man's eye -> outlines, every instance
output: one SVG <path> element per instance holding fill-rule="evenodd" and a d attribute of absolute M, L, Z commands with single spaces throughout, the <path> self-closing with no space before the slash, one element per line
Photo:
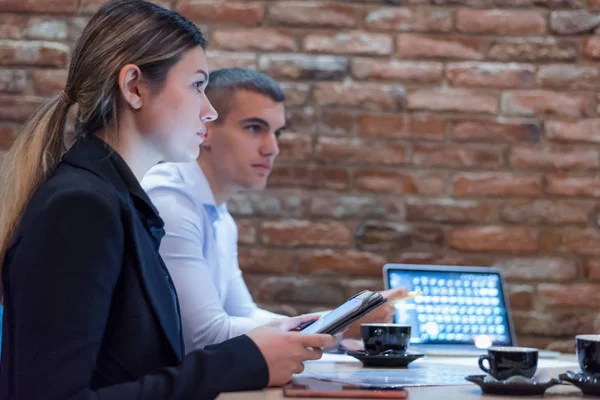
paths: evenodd
<path fill-rule="evenodd" d="M 245 128 L 252 133 L 256 133 L 260 131 L 261 129 L 262 128 L 258 125 L 250 125 Z"/>

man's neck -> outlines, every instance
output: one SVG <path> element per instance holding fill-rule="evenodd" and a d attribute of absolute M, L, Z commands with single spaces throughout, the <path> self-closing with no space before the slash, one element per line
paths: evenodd
<path fill-rule="evenodd" d="M 205 158 L 199 157 L 197 161 L 205 176 L 208 182 L 214 198 L 216 206 L 219 206 L 227 202 L 232 197 L 240 191 L 231 184 L 230 180 L 219 177 L 211 162 Z"/>

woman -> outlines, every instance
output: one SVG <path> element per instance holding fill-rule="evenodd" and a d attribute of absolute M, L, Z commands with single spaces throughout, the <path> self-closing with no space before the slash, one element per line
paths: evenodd
<path fill-rule="evenodd" d="M 74 49 L 65 89 L 33 116 L 6 158 L 0 206 L 0 246 L 4 295 L 3 344 L 0 371 L 0 399 L 166 399 L 213 398 L 223 391 L 261 388 L 286 382 L 294 372 L 301 372 L 303 360 L 320 358 L 320 347 L 334 344 L 334 337 L 286 332 L 308 319 L 298 318 L 263 327 L 219 345 L 184 355 L 178 301 L 172 282 L 157 251 L 163 234 L 162 221 L 138 182 L 149 168 L 160 161 L 189 162 L 195 160 L 206 131 L 205 124 L 218 116 L 203 93 L 208 78 L 202 33 L 191 23 L 175 13 L 141 0 L 127 0 L 108 3 L 92 18 Z M 65 153 L 64 125 L 69 108 L 77 103 L 79 136 Z"/>

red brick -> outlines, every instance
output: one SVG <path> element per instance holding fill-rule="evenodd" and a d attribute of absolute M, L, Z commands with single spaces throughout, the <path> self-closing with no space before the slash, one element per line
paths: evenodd
<path fill-rule="evenodd" d="M 443 140 L 445 132 L 445 120 L 436 117 L 424 115 L 413 115 L 408 119 L 400 115 L 378 114 L 361 114 L 358 119 L 358 132 L 359 136 L 378 137 L 403 138 L 409 138 L 427 140 Z"/>
<path fill-rule="evenodd" d="M 25 22 L 23 17 L 18 15 L 0 14 L 0 39 L 8 39 L 17 40 L 23 38 L 24 24 Z"/>
<path fill-rule="evenodd" d="M 251 244 L 256 243 L 257 233 L 256 225 L 256 221 L 252 220 L 244 219 L 237 219 L 236 222 L 238 230 L 238 244 Z"/>
<path fill-rule="evenodd" d="M 241 68 L 256 69 L 257 56 L 253 53 L 235 52 L 212 51 L 210 49 L 207 53 L 208 63 L 210 71 L 213 71 L 224 68 Z"/>
<path fill-rule="evenodd" d="M 110 0 L 82 0 L 80 11 L 82 13 L 89 14 L 97 12 L 103 5 Z M 170 9 L 170 0 L 152 0 L 152 2 L 164 8 Z"/>
<path fill-rule="evenodd" d="M 599 164 L 598 154 L 597 150 L 588 148 L 574 148 L 571 146 L 545 146 L 541 147 L 536 145 L 524 145 L 513 148 L 510 155 L 510 162 L 512 167 L 517 168 L 563 169 L 590 169 L 597 168 Z"/>
<path fill-rule="evenodd" d="M 316 303 L 321 306 L 329 304 L 332 305 L 343 303 L 347 298 L 345 291 L 339 280 L 327 280 L 308 278 L 301 278 L 294 276 L 275 276 L 265 279 L 261 277 L 256 293 L 253 297 L 258 301 L 272 301 L 280 303 L 288 302 L 297 303 Z"/>
<path fill-rule="evenodd" d="M 587 4 L 589 8 L 596 10 L 600 10 L 600 0 L 588 0 Z"/>
<path fill-rule="evenodd" d="M 320 137 L 317 142 L 316 153 L 317 160 L 329 164 L 333 163 L 356 164 L 377 164 L 396 165 L 404 163 L 405 159 L 405 147 L 401 144 L 386 142 L 365 141 L 355 138 L 350 139 L 342 138 Z M 369 148 L 369 152 L 364 150 Z"/>
<path fill-rule="evenodd" d="M 592 36 L 586 39 L 584 43 L 583 54 L 587 57 L 594 59 L 600 59 L 600 36 Z"/>
<path fill-rule="evenodd" d="M 336 277 L 347 275 L 358 276 L 380 276 L 383 266 L 386 262 L 386 258 L 377 254 L 352 250 L 340 251 L 335 251 L 328 249 L 302 253 L 299 262 L 299 272 L 310 276 L 321 275 L 332 275 Z"/>
<path fill-rule="evenodd" d="M 499 172 L 495 173 L 490 172 L 488 173 L 462 173 L 455 176 L 452 181 L 454 195 L 459 196 L 533 196 L 541 194 L 542 188 L 542 180 L 540 175 L 517 175 Z"/>
<path fill-rule="evenodd" d="M 412 154 L 412 164 L 422 167 L 434 167 L 469 168 L 499 168 L 503 162 L 502 158 L 503 152 L 501 148 L 497 148 L 466 146 L 454 146 L 434 144 L 414 144 Z"/>
<path fill-rule="evenodd" d="M 292 271 L 294 263 L 294 257 L 293 253 L 285 251 L 281 251 L 273 249 L 263 249 L 239 247 L 238 252 L 238 259 L 240 267 L 244 273 L 265 273 L 284 274 Z"/>
<path fill-rule="evenodd" d="M 565 174 L 553 174 L 546 177 L 547 182 L 546 191 L 551 194 L 570 196 L 589 197 L 600 197 L 600 177 L 592 176 L 569 176 Z"/>
<path fill-rule="evenodd" d="M 0 12 L 27 13 L 49 13 L 72 14 L 77 10 L 78 0 L 47 0 L 43 1 L 35 0 L 3 0 L 0 4 Z"/>
<path fill-rule="evenodd" d="M 579 117 L 593 115 L 595 114 L 594 106 L 592 98 L 587 93 L 574 93 L 576 92 L 563 93 L 539 90 L 534 90 L 530 91 L 524 91 L 504 92 L 502 99 L 502 109 L 504 113 L 511 115 L 520 115 L 524 116 L 539 115 L 551 115 L 571 117 Z"/>
<path fill-rule="evenodd" d="M 278 221 L 269 221 L 261 223 L 261 238 L 263 243 L 270 246 L 284 247 L 307 246 L 348 246 L 351 237 L 351 233 L 350 229 L 347 225 L 340 222 L 317 222 L 293 220 L 282 220 Z"/>
<path fill-rule="evenodd" d="M 455 140 L 464 141 L 487 142 L 514 143 L 527 142 L 538 142 L 542 134 L 542 128 L 540 123 L 528 120 L 508 119 L 500 119 L 496 120 L 458 120 L 454 122 L 451 132 L 451 137 Z"/>
<path fill-rule="evenodd" d="M 428 140 L 444 140 L 446 129 L 446 120 L 440 117 L 424 114 L 412 114 L 409 122 L 408 135 L 412 138 Z"/>
<path fill-rule="evenodd" d="M 402 115 L 392 114 L 361 114 L 358 118 L 358 133 L 360 136 L 373 137 L 379 137 L 402 138 L 407 136 L 407 118 Z"/>
<path fill-rule="evenodd" d="M 335 105 L 340 106 L 356 107 L 373 110 L 377 110 L 390 111 L 404 108 L 406 102 L 404 88 L 398 85 L 382 85 L 367 83 L 355 83 L 327 82 L 325 83 L 317 83 L 314 87 L 313 95 L 318 105 L 323 106 Z"/>
<path fill-rule="evenodd" d="M 213 34 L 211 44 L 216 48 L 237 51 L 241 50 L 254 51 L 297 51 L 298 47 L 292 31 L 285 29 L 251 28 L 243 29 L 217 29 Z"/>
<path fill-rule="evenodd" d="M 277 167 L 272 172 L 269 178 L 269 187 L 290 187 L 313 188 L 322 188 L 338 190 L 343 190 L 347 188 L 349 179 L 347 171 L 343 169 L 323 168 L 301 167 Z"/>
<path fill-rule="evenodd" d="M 91 17 L 89 16 L 78 16 L 80 17 L 69 18 L 68 23 L 68 40 L 76 41 L 81 36 L 83 31 L 88 24 Z"/>
<path fill-rule="evenodd" d="M 503 220 L 514 223 L 541 224 L 586 224 L 590 219 L 595 207 L 594 203 L 582 201 L 556 200 L 534 200 L 520 199 L 507 202 L 502 209 L 501 214 Z"/>
<path fill-rule="evenodd" d="M 312 216 L 320 218 L 384 218 L 388 220 L 392 219 L 403 220 L 405 215 L 403 204 L 393 198 L 376 198 L 373 196 L 341 196 L 337 194 L 331 195 L 311 195 L 310 212 Z"/>
<path fill-rule="evenodd" d="M 538 73 L 538 81 L 541 87 L 549 89 L 562 89 L 575 90 L 579 89 L 586 90 L 596 90 L 600 89 L 600 68 L 593 66 L 580 66 L 579 65 L 554 65 L 540 66 Z"/>
<path fill-rule="evenodd" d="M 45 103 L 46 99 L 32 96 L 13 96 L 0 94 L 0 121 L 10 121 L 23 122 L 29 119 L 34 113 L 38 109 Z"/>
<path fill-rule="evenodd" d="M 387 55 L 391 54 L 393 46 L 392 37 L 386 34 L 375 33 L 362 31 L 342 31 L 333 33 L 314 33 L 306 35 L 303 47 L 305 51 L 311 52 L 337 54 L 370 55 Z"/>
<path fill-rule="evenodd" d="M 16 41 L 0 40 L 0 65 L 19 66 L 39 66 L 64 67 L 67 65 L 69 54 L 69 49 L 67 45 L 59 43 L 31 41 Z"/>
<path fill-rule="evenodd" d="M 490 59 L 501 61 L 540 61 L 572 61 L 576 59 L 579 53 L 577 42 L 569 40 L 547 37 L 545 38 L 515 38 L 497 39 L 491 43 L 488 55 Z"/>
<path fill-rule="evenodd" d="M 416 171 L 409 171 L 401 172 L 397 171 L 375 170 L 362 170 L 355 173 L 355 188 L 359 190 L 389 193 L 418 194 L 429 195 L 438 195 L 443 193 L 445 189 L 445 183 L 444 176 L 438 172 Z"/>
<path fill-rule="evenodd" d="M 591 31 L 600 25 L 600 14 L 591 12 L 587 10 L 576 10 L 572 11 L 553 11 L 550 16 L 550 27 L 553 33 L 571 35 L 585 33 Z"/>
<path fill-rule="evenodd" d="M 16 139 L 20 129 L 17 125 L 10 124 L 6 124 L 2 123 L 0 126 L 0 150 L 9 150 L 12 145 Z"/>
<path fill-rule="evenodd" d="M 433 4 L 437 5 L 450 6 L 464 6 L 476 8 L 490 8 L 494 6 L 495 2 L 494 0 L 433 0 Z M 498 1 L 500 0 L 495 0 Z"/>
<path fill-rule="evenodd" d="M 408 221 L 456 222 L 460 223 L 465 222 L 474 222 L 479 223 L 497 220 L 498 212 L 498 208 L 496 204 L 471 201 L 448 199 L 425 199 L 413 198 L 407 200 L 407 209 L 406 213 Z"/>
<path fill-rule="evenodd" d="M 497 0 L 493 3 L 498 7 L 505 8 L 539 7 L 542 7 L 548 9 L 569 9 L 586 8 L 585 0 Z"/>
<path fill-rule="evenodd" d="M 516 310 L 529 310 L 533 307 L 534 293 L 534 288 L 530 285 L 507 285 L 507 292 L 511 309 Z"/>
<path fill-rule="evenodd" d="M 264 17 L 265 13 L 264 5 L 257 1 L 226 1 L 228 2 L 216 1 L 180 0 L 177 4 L 176 11 L 185 17 L 197 23 L 224 24 L 249 25 L 256 25 L 260 24 Z"/>
<path fill-rule="evenodd" d="M 270 54 L 259 57 L 259 69 L 274 78 L 302 79 L 321 80 L 338 80 L 342 79 L 347 75 L 348 67 L 348 61 L 345 57 L 327 56 L 312 56 L 296 54 Z"/>
<path fill-rule="evenodd" d="M 59 91 L 64 89 L 67 80 L 68 70 L 33 70 L 31 73 L 31 78 L 33 81 L 35 91 L 38 95 L 45 96 L 50 96 L 58 94 Z"/>
<path fill-rule="evenodd" d="M 26 90 L 27 84 L 27 74 L 25 70 L 13 69 L 12 70 L 8 69 L 4 70 L 0 68 L 0 92 L 7 93 L 22 93 Z"/>
<path fill-rule="evenodd" d="M 67 39 L 69 35 L 69 28 L 68 21 L 52 17 L 35 17 L 29 18 L 23 32 L 23 36 L 27 39 L 44 40 L 52 41 L 55 40 L 61 41 Z"/>
<path fill-rule="evenodd" d="M 302 104 L 298 107 L 293 107 L 288 100 L 286 103 L 286 127 L 288 131 L 299 133 L 306 135 L 314 135 L 318 121 L 315 121 L 316 116 L 313 108 L 309 106 L 304 107 Z"/>
<path fill-rule="evenodd" d="M 498 88 L 502 89 L 509 88 L 523 89 L 534 88 L 536 84 L 535 79 L 535 66 L 528 64 L 518 64 L 484 63 L 467 62 L 463 63 L 452 63 L 447 65 L 446 75 L 451 86 L 460 87 L 471 87 Z"/>
<path fill-rule="evenodd" d="M 358 246 L 361 249 L 375 252 L 394 251 L 400 252 L 409 251 L 429 251 L 433 249 L 438 249 L 443 245 L 444 239 L 444 233 L 442 229 L 438 227 L 420 226 L 392 223 L 380 221 L 367 221 L 358 228 L 356 235 Z"/>
<path fill-rule="evenodd" d="M 542 251 L 563 252 L 586 255 L 600 255 L 600 247 L 598 243 L 600 239 L 600 233 L 597 229 L 591 228 L 577 229 L 579 228 L 557 228 L 557 230 L 544 232 L 541 241 Z"/>
<path fill-rule="evenodd" d="M 288 26 L 333 27 L 341 28 L 346 27 L 355 27 L 358 23 L 355 8 L 352 6 L 333 3 L 326 3 L 311 1 L 294 1 L 288 2 L 274 3 L 269 10 L 269 20 L 271 24 L 279 24 Z"/>
<path fill-rule="evenodd" d="M 505 278 L 510 281 L 556 281 L 560 282 L 567 281 L 573 281 L 579 277 L 579 272 L 578 263 L 574 260 L 566 258 L 554 257 L 546 257 L 536 258 L 505 258 L 496 261 L 493 266 L 501 269 Z"/>
<path fill-rule="evenodd" d="M 408 107 L 412 110 L 444 111 L 449 112 L 466 112 L 473 113 L 477 112 L 484 113 L 496 113 L 498 110 L 498 98 L 495 94 L 462 89 L 434 88 L 436 89 L 422 89 L 414 91 L 408 94 Z"/>
<path fill-rule="evenodd" d="M 537 248 L 538 235 L 536 229 L 525 227 L 513 227 L 488 226 L 484 227 L 473 227 L 451 228 L 449 234 L 449 243 L 451 247 L 459 250 L 476 251 L 497 251 L 512 252 L 535 251 Z"/>
<path fill-rule="evenodd" d="M 477 10 L 464 8 L 457 11 L 456 16 L 457 21 L 456 24 L 457 30 L 467 33 L 514 36 L 539 35 L 546 33 L 546 19 L 544 14 L 536 11 L 518 10 Z"/>
<path fill-rule="evenodd" d="M 358 79 L 390 81 L 394 81 L 411 84 L 425 84 L 440 83 L 443 78 L 443 64 L 432 62 L 419 62 L 362 58 L 355 58 L 352 62 L 352 75 Z"/>
<path fill-rule="evenodd" d="M 310 136 L 301 135 L 290 133 L 285 133 L 279 138 L 278 142 L 280 153 L 277 160 L 306 160 L 310 158 L 312 153 L 312 140 Z"/>
<path fill-rule="evenodd" d="M 596 308 L 600 306 L 600 285 L 585 283 L 577 283 L 569 285 L 552 284 L 548 283 L 538 285 L 537 294 L 538 300 L 545 305 L 563 307 L 561 306 L 591 308 Z"/>
<path fill-rule="evenodd" d="M 268 189 L 263 191 L 259 191 L 243 192 L 232 197 L 227 203 L 229 212 L 235 216 L 286 217 L 296 217 L 301 216 L 304 212 L 305 206 L 308 200 L 302 193 L 301 189 L 291 190 L 285 190 Z"/>
<path fill-rule="evenodd" d="M 484 55 L 481 50 L 482 46 L 480 39 L 467 37 L 455 37 L 431 36 L 412 34 L 400 34 L 398 38 L 397 51 L 398 55 L 403 58 L 430 58 L 459 59 L 476 60 L 483 59 Z"/>
<path fill-rule="evenodd" d="M 513 313 L 513 317 L 516 329 L 519 334 L 519 343 L 521 344 L 521 334 L 534 334 L 538 337 L 543 335 L 556 336 L 568 336 L 573 337 L 582 332 L 593 332 L 592 324 L 593 320 L 590 315 L 582 314 L 576 310 L 574 311 L 564 312 L 558 313 L 554 312 L 550 313 L 543 313 L 538 311 L 518 312 Z M 574 347 L 572 347 L 569 353 L 574 353 Z"/>
<path fill-rule="evenodd" d="M 401 8 L 385 7 L 375 9 L 369 12 L 365 19 L 365 26 L 370 29 L 383 30 L 391 30 L 405 32 L 451 32 L 453 25 L 451 10 L 439 9 L 416 8 L 412 9 L 406 8 Z"/>
<path fill-rule="evenodd" d="M 600 259 L 596 258 L 592 258 L 587 261 L 586 266 L 586 277 L 591 280 L 600 280 Z"/>
<path fill-rule="evenodd" d="M 310 86 L 306 84 L 288 83 L 281 83 L 280 86 L 285 94 L 285 103 L 287 107 L 299 106 L 304 105 L 308 100 L 310 93 Z"/>
<path fill-rule="evenodd" d="M 353 132 L 354 126 L 354 115 L 345 110 L 327 109 L 320 109 L 319 116 L 316 122 L 316 130 L 319 135 L 334 136 L 348 136 Z M 315 124 L 314 118 L 310 123 Z"/>

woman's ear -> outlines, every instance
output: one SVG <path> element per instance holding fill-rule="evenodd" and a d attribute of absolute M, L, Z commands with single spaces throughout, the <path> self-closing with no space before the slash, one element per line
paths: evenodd
<path fill-rule="evenodd" d="M 120 70 L 118 80 L 121 95 L 126 103 L 133 109 L 138 110 L 143 106 L 143 100 L 146 87 L 142 81 L 142 73 L 138 66 L 133 64 L 127 64 Z"/>

